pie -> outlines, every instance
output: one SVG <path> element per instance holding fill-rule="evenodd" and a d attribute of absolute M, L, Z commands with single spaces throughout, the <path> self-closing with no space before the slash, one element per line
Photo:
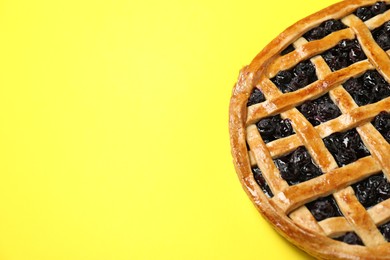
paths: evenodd
<path fill-rule="evenodd" d="M 290 26 L 262 50 L 249 65 L 241 70 L 230 101 L 229 124 L 231 147 L 235 168 L 244 189 L 258 210 L 286 239 L 315 257 L 325 259 L 390 259 L 390 57 L 390 1 L 354 0 L 345 0 L 316 13 Z"/>

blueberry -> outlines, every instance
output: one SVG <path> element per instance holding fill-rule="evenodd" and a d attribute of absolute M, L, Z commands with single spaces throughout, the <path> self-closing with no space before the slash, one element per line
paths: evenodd
<path fill-rule="evenodd" d="M 275 138 L 278 139 L 285 137 L 286 137 L 293 134 L 293 129 L 291 123 L 289 119 L 283 119 L 285 120 L 281 120 L 279 124 L 277 124 L 275 131 Z"/>
<path fill-rule="evenodd" d="M 324 26 L 327 32 L 331 33 L 345 28 L 345 25 L 343 24 L 338 20 L 331 19 L 333 20 L 324 21 Z"/>
<path fill-rule="evenodd" d="M 345 28 L 345 25 L 341 23 L 341 22 L 337 20 L 332 19 L 324 22 L 319 25 L 319 26 L 312 29 L 306 33 L 305 32 L 304 36 L 308 41 L 317 40 L 323 38 L 331 33 Z"/>
<path fill-rule="evenodd" d="M 355 101 L 359 106 L 363 106 L 368 104 L 373 103 L 373 97 L 370 90 L 366 89 L 360 89 L 353 94 L 352 95 Z"/>
<path fill-rule="evenodd" d="M 357 131 L 353 129 L 343 133 L 335 133 L 323 139 L 325 145 L 334 157 L 336 161 L 339 166 L 343 166 L 351 163 L 365 156 L 369 155 L 369 151 L 364 145 Z"/>
<path fill-rule="evenodd" d="M 387 222 L 389 223 L 384 224 L 381 226 L 379 228 L 380 231 L 384 237 L 389 243 L 390 239 L 390 222 Z"/>
<path fill-rule="evenodd" d="M 390 32 L 390 21 L 386 22 L 383 26 L 384 33 L 385 32 Z"/>
<path fill-rule="evenodd" d="M 294 46 L 291 44 L 281 52 L 281 55 L 285 55 L 295 50 Z"/>
<path fill-rule="evenodd" d="M 316 111 L 318 106 L 317 103 L 316 103 L 312 101 L 308 101 L 304 103 L 299 107 L 300 112 L 303 113 L 306 118 L 311 118 L 315 115 L 317 114 Z"/>
<path fill-rule="evenodd" d="M 273 198 L 273 194 L 268 184 L 264 178 L 261 171 L 258 167 L 254 167 L 256 168 L 252 168 L 252 171 L 254 175 L 255 180 L 260 187 L 267 196 L 271 198 L 272 196 Z"/>
<path fill-rule="evenodd" d="M 345 89 L 349 92 L 354 92 L 361 88 L 362 86 L 359 80 L 355 78 L 352 78 L 350 79 L 343 84 L 345 85 L 343 85 Z"/>
<path fill-rule="evenodd" d="M 286 86 L 286 88 L 285 93 L 292 92 L 304 87 L 305 86 L 309 84 L 309 80 L 308 77 L 295 76 L 288 86 Z"/>
<path fill-rule="evenodd" d="M 334 212 L 332 205 L 329 202 L 325 201 L 319 201 L 315 203 L 311 212 L 318 222 L 322 220 L 330 217 L 333 216 Z"/>
<path fill-rule="evenodd" d="M 390 129 L 390 114 L 386 112 L 383 111 L 379 113 L 378 116 L 375 117 L 374 122 L 374 126 L 377 130 L 381 132 L 384 131 L 389 131 Z"/>
<path fill-rule="evenodd" d="M 336 160 L 340 166 L 344 166 L 353 162 L 357 160 L 357 156 L 354 150 L 350 149 L 342 149 L 344 150 L 340 150 L 336 155 L 335 153 Z"/>
<path fill-rule="evenodd" d="M 390 84 L 386 82 L 380 74 L 375 70 L 371 70 L 365 72 L 362 76 L 356 79 L 359 83 L 359 87 L 352 90 L 346 87 L 346 89 L 351 95 L 359 106 L 370 104 L 378 101 L 390 96 Z"/>
<path fill-rule="evenodd" d="M 325 122 L 331 119 L 333 119 L 337 117 L 341 114 L 339 108 L 334 104 L 329 101 L 326 103 L 320 103 L 318 106 L 318 110 L 317 115 L 318 113 L 318 118 L 321 122 Z"/>
<path fill-rule="evenodd" d="M 284 161 L 283 158 L 280 158 L 275 160 L 275 163 L 280 172 L 282 178 L 288 182 L 289 184 L 296 183 L 299 178 L 299 172 L 295 171 L 293 170 L 295 169 L 291 169 L 288 162 Z"/>
<path fill-rule="evenodd" d="M 367 71 L 363 76 L 363 86 L 365 87 L 372 88 L 376 85 L 381 81 L 379 74 L 375 71 L 371 70 L 372 71 Z"/>
<path fill-rule="evenodd" d="M 259 132 L 264 142 L 267 143 L 281 138 L 286 137 L 294 133 L 292 126 L 289 119 L 282 119 L 279 115 L 271 117 L 262 119 L 256 124 L 256 125 Z"/>
<path fill-rule="evenodd" d="M 304 62 L 298 63 L 296 67 L 293 69 L 295 77 L 296 76 L 309 77 L 314 75 L 315 73 L 315 69 L 313 65 L 312 65 L 310 61 L 306 61 Z"/>
<path fill-rule="evenodd" d="M 342 147 L 349 149 L 351 149 L 356 150 L 360 148 L 361 141 L 359 135 L 357 131 L 349 131 L 340 136 L 340 138 Z"/>
<path fill-rule="evenodd" d="M 306 181 L 321 175 L 322 174 L 318 167 L 313 164 L 312 162 L 308 162 L 308 163 L 302 165 L 300 169 L 299 169 L 302 175 L 301 180 L 302 181 Z"/>
<path fill-rule="evenodd" d="M 389 34 L 383 33 L 379 35 L 376 40 L 378 44 L 382 49 L 387 50 L 390 48 L 390 38 Z"/>
<path fill-rule="evenodd" d="M 353 46 L 354 48 L 355 43 L 354 45 L 354 41 L 350 40 L 343 40 L 339 42 L 337 47 L 344 51 L 344 50 L 348 50 L 352 48 Z"/>
<path fill-rule="evenodd" d="M 389 96 L 390 96 L 390 86 L 385 83 L 381 83 L 383 82 L 379 83 L 375 86 L 373 87 L 372 92 L 373 96 L 375 97 L 374 100 L 375 102 L 380 101 L 380 100 Z"/>
<path fill-rule="evenodd" d="M 390 198 L 390 183 L 384 180 L 382 180 L 378 187 L 378 194 L 381 200 L 386 200 Z"/>
<path fill-rule="evenodd" d="M 383 173 L 381 173 L 372 176 L 353 185 L 352 186 L 355 192 L 355 194 L 359 201 L 364 207 L 368 208 L 377 204 L 389 198 L 390 198 L 390 184 L 387 180 Z"/>
<path fill-rule="evenodd" d="M 374 176 L 370 176 L 368 179 L 367 185 L 370 187 L 375 188 L 375 189 L 379 186 L 382 181 L 384 176 L 382 175 L 372 175 Z"/>
<path fill-rule="evenodd" d="M 289 185 L 293 185 L 302 182 L 306 181 L 321 175 L 322 173 L 320 169 L 313 163 L 311 158 L 307 150 L 303 146 L 298 148 L 293 152 L 282 157 L 274 160 L 275 163 L 280 172 L 283 179 L 287 181 Z"/>
<path fill-rule="evenodd" d="M 325 28 L 321 27 L 317 27 L 317 28 L 312 29 L 306 37 L 309 41 L 313 40 L 317 40 L 322 38 L 326 36 L 327 34 L 327 32 Z"/>
<path fill-rule="evenodd" d="M 318 125 L 323 122 L 333 119 L 341 115 L 339 108 L 333 103 L 328 94 L 315 100 L 306 102 L 297 108 L 308 120 L 314 126 Z"/>
<path fill-rule="evenodd" d="M 364 184 L 357 184 L 355 190 L 356 195 L 361 204 L 366 207 L 369 207 L 376 204 L 377 197 L 374 189 L 367 184 L 363 183 Z"/>
<path fill-rule="evenodd" d="M 247 103 L 247 106 L 249 106 L 265 101 L 265 98 L 263 94 L 259 89 L 255 87 L 250 96 Z"/>
<path fill-rule="evenodd" d="M 338 69 L 340 67 L 339 62 L 337 58 L 337 56 L 333 55 L 334 54 L 330 50 L 322 54 L 324 59 L 332 70 L 334 71 Z"/>
<path fill-rule="evenodd" d="M 371 8 L 371 12 L 373 16 L 375 16 L 379 14 L 384 13 L 387 9 L 386 3 L 384 2 L 378 2 L 374 4 Z"/>
<path fill-rule="evenodd" d="M 334 199 L 330 196 L 321 198 L 307 204 L 306 205 L 314 217 L 317 221 L 321 221 L 328 218 L 339 216 L 341 216 L 340 210 L 339 209 Z"/>
<path fill-rule="evenodd" d="M 264 137 L 272 136 L 275 131 L 276 127 L 276 126 L 271 118 L 266 118 L 261 120 L 257 123 L 257 127 L 260 133 L 264 140 L 266 138 Z"/>
<path fill-rule="evenodd" d="M 280 71 L 275 77 L 275 84 L 279 86 L 284 85 L 286 85 L 290 83 L 292 79 L 292 75 L 291 72 L 287 71 Z"/>
<path fill-rule="evenodd" d="M 346 234 L 340 237 L 336 238 L 335 239 L 351 245 L 363 245 L 363 243 L 357 234 L 353 232 L 347 232 Z"/>
<path fill-rule="evenodd" d="M 373 15 L 371 9 L 366 7 L 360 7 L 362 8 L 358 8 L 356 12 L 356 16 L 362 20 L 363 21 L 365 21 L 373 17 Z"/>
<path fill-rule="evenodd" d="M 374 118 L 373 123 L 374 127 L 382 134 L 387 141 L 388 142 L 390 143 L 390 113 L 384 112 L 384 111 L 380 113 Z"/>
<path fill-rule="evenodd" d="M 300 147 L 294 151 L 291 155 L 289 162 L 294 166 L 298 167 L 302 164 L 304 164 L 308 163 L 311 159 L 310 160 L 310 156 L 308 153 L 303 147 Z"/>
<path fill-rule="evenodd" d="M 339 146 L 338 133 L 335 133 L 330 136 L 323 139 L 325 145 L 329 151 L 333 154 L 337 153 L 339 148 L 338 148 Z"/>
<path fill-rule="evenodd" d="M 284 71 L 280 71 L 275 77 L 271 79 L 274 84 L 284 93 L 292 92 L 304 87 L 308 85 L 317 80 L 317 78 L 314 65 L 309 61 L 304 61 L 299 63 L 293 68 L 289 70 Z"/>
<path fill-rule="evenodd" d="M 284 158 L 279 158 L 275 160 L 275 163 L 280 172 L 283 173 L 288 174 L 289 170 L 289 168 L 288 161 L 284 161 Z"/>
<path fill-rule="evenodd" d="M 350 49 L 348 57 L 351 62 L 351 63 L 355 63 L 364 59 L 365 57 L 365 55 L 363 51 L 360 47 L 354 47 Z"/>
<path fill-rule="evenodd" d="M 344 83 L 345 88 L 353 98 L 356 103 L 361 106 L 373 103 L 381 100 L 389 96 L 390 96 L 390 84 L 386 82 L 380 74 L 374 70 L 365 72 L 362 76 L 358 77 L 360 78 L 355 78 L 351 79 Z"/>
<path fill-rule="evenodd" d="M 366 55 L 364 53 L 358 41 L 356 40 L 343 40 L 339 42 L 336 46 L 329 50 L 323 53 L 323 57 L 331 69 L 334 71 L 347 67 L 356 62 L 366 59 Z"/>
<path fill-rule="evenodd" d="M 385 50 L 386 51 L 390 49 L 390 21 L 389 21 L 385 23 L 380 27 L 374 30 L 373 30 L 372 34 L 375 40 L 381 48 Z"/>

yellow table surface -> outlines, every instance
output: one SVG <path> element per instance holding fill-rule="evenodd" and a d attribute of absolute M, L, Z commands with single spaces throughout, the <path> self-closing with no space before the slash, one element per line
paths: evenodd
<path fill-rule="evenodd" d="M 271 40 L 288 25 L 336 1 L 332 0 L 229 1 L 215 0 L 186 1 L 174 0 L 159 1 L 137 0 L 87 1 L 38 1 L 2 0 L 0 4 L 0 177 L 0 260 L 29 259 L 83 259 L 311 259 L 307 255 L 294 247 L 275 232 L 259 214 L 245 194 L 237 178 L 231 159 L 228 129 L 228 108 L 231 91 L 241 67 L 247 64 Z"/>

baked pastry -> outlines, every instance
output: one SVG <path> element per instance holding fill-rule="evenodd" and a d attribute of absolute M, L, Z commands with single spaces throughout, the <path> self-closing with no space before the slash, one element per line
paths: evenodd
<path fill-rule="evenodd" d="M 377 2 L 372 0 L 345 0 L 310 16 L 289 27 L 261 51 L 250 64 L 242 69 L 232 94 L 229 113 L 229 124 L 233 161 L 241 183 L 256 207 L 275 229 L 294 244 L 316 257 L 328 259 L 390 259 L 390 67 L 390 0 Z"/>

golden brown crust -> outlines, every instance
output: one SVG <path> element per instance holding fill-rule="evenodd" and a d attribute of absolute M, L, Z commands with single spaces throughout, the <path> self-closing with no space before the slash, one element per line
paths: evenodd
<path fill-rule="evenodd" d="M 386 80 L 390 82 L 390 60 L 388 55 L 376 45 L 369 31 L 380 26 L 390 19 L 390 10 L 363 23 L 352 14 L 358 7 L 375 4 L 377 0 L 346 0 L 329 7 L 302 20 L 288 28 L 269 44 L 256 56 L 250 64 L 242 69 L 232 94 L 229 111 L 229 125 L 232 156 L 236 171 L 244 189 L 262 215 L 285 237 L 294 244 L 316 257 L 322 259 L 390 259 L 390 244 L 386 243 L 376 226 L 390 220 L 390 201 L 385 201 L 368 210 L 361 206 L 349 185 L 365 177 L 382 170 L 389 179 L 390 173 L 388 155 L 390 151 L 390 146 L 369 122 L 381 111 L 390 112 L 390 97 L 372 105 L 357 107 L 352 98 L 340 85 L 350 78 L 359 76 L 369 69 L 377 69 Z M 290 187 L 284 182 L 271 159 L 292 151 L 301 145 L 305 145 L 313 159 L 326 174 L 306 182 Z M 319 140 L 337 131 L 345 131 L 355 127 L 372 155 L 339 169 L 333 158 Z M 270 80 L 280 70 L 287 69 L 308 58 L 315 64 L 319 80 L 300 90 L 286 94 L 281 94 Z M 314 56 L 333 46 L 341 39 L 353 39 L 358 38 L 368 59 L 332 73 L 321 57 Z M 327 92 L 343 113 L 340 117 L 314 127 L 293 108 L 307 100 L 315 98 Z M 265 144 L 253 124 L 260 119 L 280 113 L 282 117 L 288 117 L 292 122 L 294 129 L 301 129 L 294 135 Z M 344 216 L 324 220 L 318 223 L 303 204 L 316 198 L 333 194 Z M 350 28 L 339 31 L 317 41 L 307 42 L 299 36 L 329 19 L 342 19 Z M 259 166 L 275 197 L 269 199 L 259 187 L 254 179 L 251 168 L 254 164 Z M 365 246 L 348 245 L 330 238 L 353 230 L 361 236 Z M 260 88 L 268 100 L 246 108 L 247 101 L 254 87 Z M 284 56 L 279 55 L 281 51 L 293 42 L 296 50 Z M 350 174 L 355 168 L 360 170 L 358 174 Z"/>

